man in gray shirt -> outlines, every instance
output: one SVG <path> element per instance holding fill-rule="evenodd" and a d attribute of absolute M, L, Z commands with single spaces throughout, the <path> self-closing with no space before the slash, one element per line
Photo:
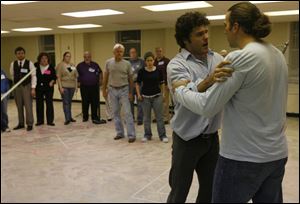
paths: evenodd
<path fill-rule="evenodd" d="M 175 100 L 175 114 L 171 120 L 171 126 L 173 130 L 172 162 L 170 171 L 169 182 L 171 189 L 167 202 L 173 202 L 180 203 L 185 202 L 193 177 L 194 171 L 196 171 L 200 185 L 196 202 L 200 202 L 211 203 L 213 176 L 219 152 L 219 146 L 218 129 L 220 128 L 221 112 L 215 116 L 211 118 L 204 117 L 189 110 Z M 176 32 L 175 36 L 181 50 L 170 62 L 167 67 L 167 76 L 169 89 L 173 81 L 181 80 L 185 79 L 194 82 L 200 78 L 205 79 L 203 83 L 199 84 L 199 89 L 205 90 L 214 83 L 215 77 L 228 76 L 214 67 L 219 67 L 223 59 L 218 53 L 211 51 L 208 47 L 208 28 L 209 22 L 205 15 L 197 12 L 187 13 L 178 18 L 176 24 Z"/>
<path fill-rule="evenodd" d="M 282 203 L 282 182 L 288 155 L 287 141 L 285 136 L 287 96 L 288 90 L 288 69 L 283 55 L 277 48 L 261 39 L 267 36 L 271 31 L 271 24 L 268 17 L 259 11 L 256 6 L 248 2 L 242 2 L 232 6 L 226 14 L 225 31 L 230 46 L 241 49 L 228 54 L 225 59 L 231 61 L 230 66 L 235 70 L 231 78 L 222 84 L 215 84 L 203 93 L 192 92 L 186 87 L 181 85 L 176 88 L 179 82 L 174 82 L 176 100 L 183 106 L 195 113 L 211 118 L 224 108 L 224 114 L 220 154 L 214 176 L 213 195 L 213 202 L 222 203 L 247 203 L 251 198 L 253 202 L 274 203 Z M 191 82 L 188 87 L 195 87 Z"/>
<path fill-rule="evenodd" d="M 124 50 L 124 46 L 120 44 L 116 44 L 113 49 L 114 57 L 106 61 L 103 83 L 103 97 L 106 98 L 108 94 L 111 101 L 112 109 L 114 117 L 115 126 L 117 134 L 114 139 L 117 140 L 124 138 L 124 129 L 120 114 L 121 105 L 124 109 L 125 113 L 127 130 L 127 134 L 129 139 L 128 142 L 131 143 L 135 141 L 136 135 L 130 103 L 129 99 L 132 100 L 133 81 L 132 76 L 132 71 L 131 66 L 129 62 L 123 59 Z"/>

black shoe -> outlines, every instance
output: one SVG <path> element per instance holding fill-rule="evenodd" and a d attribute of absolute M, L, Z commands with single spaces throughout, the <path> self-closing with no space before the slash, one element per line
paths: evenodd
<path fill-rule="evenodd" d="M 15 130 L 22 129 L 26 127 L 23 125 L 19 125 L 14 128 L 12 129 Z"/>
<path fill-rule="evenodd" d="M 70 122 L 76 122 L 76 120 L 72 118 L 71 118 Z"/>
<path fill-rule="evenodd" d="M 137 124 L 138 126 L 143 125 L 143 122 L 138 122 Z"/>
<path fill-rule="evenodd" d="M 38 122 L 34 125 L 37 126 L 39 126 L 45 124 L 42 122 Z"/>
<path fill-rule="evenodd" d="M 102 120 L 93 120 L 93 123 L 96 124 L 105 124 L 106 122 L 107 121 L 100 119 Z"/>
<path fill-rule="evenodd" d="M 66 121 L 65 120 L 64 125 L 66 125 L 70 124 L 71 121 Z"/>
<path fill-rule="evenodd" d="M 157 122 L 156 119 L 153 119 L 152 122 L 155 123 Z"/>
<path fill-rule="evenodd" d="M 124 136 L 117 135 L 114 139 L 114 140 L 118 140 L 124 138 Z"/>
<path fill-rule="evenodd" d="M 169 124 L 169 121 L 164 121 L 164 124 Z"/>
<path fill-rule="evenodd" d="M 106 120 L 110 122 L 113 120 L 111 119 Z"/>
<path fill-rule="evenodd" d="M 83 122 L 87 122 L 89 120 L 87 119 L 83 119 Z"/>
<path fill-rule="evenodd" d="M 33 127 L 31 126 L 27 126 L 27 131 L 29 131 L 33 130 Z"/>
<path fill-rule="evenodd" d="M 47 123 L 48 126 L 55 126 L 55 124 L 53 123 Z"/>
<path fill-rule="evenodd" d="M 135 142 L 136 138 L 129 138 L 128 142 L 131 143 Z"/>

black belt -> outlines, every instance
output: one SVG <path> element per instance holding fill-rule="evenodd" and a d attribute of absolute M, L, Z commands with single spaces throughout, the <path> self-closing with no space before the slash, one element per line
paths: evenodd
<path fill-rule="evenodd" d="M 200 134 L 199 137 L 203 139 L 208 139 L 219 134 L 218 133 L 216 130 L 216 132 L 207 134 Z"/>
<path fill-rule="evenodd" d="M 119 87 L 115 87 L 110 85 L 111 88 L 117 89 L 121 89 L 128 86 L 128 85 L 121 86 Z"/>

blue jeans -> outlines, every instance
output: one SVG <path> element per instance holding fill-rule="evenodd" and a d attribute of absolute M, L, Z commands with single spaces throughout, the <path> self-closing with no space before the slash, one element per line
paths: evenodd
<path fill-rule="evenodd" d="M 282 192 L 282 182 L 285 170 L 285 165 L 287 161 L 287 158 L 282 159 L 275 161 L 264 163 L 258 163 L 237 161 L 229 159 L 219 156 L 219 157 L 215 171 L 213 187 L 213 196 L 212 203 L 221 203 L 225 202 L 236 203 L 246 203 L 252 199 L 253 203 L 283 203 Z"/>
<path fill-rule="evenodd" d="M 1 103 L 1 130 L 3 130 L 3 131 L 7 129 L 8 127 L 8 122 L 7 107 L 7 100 L 8 96 L 2 100 Z"/>
<path fill-rule="evenodd" d="M 143 122 L 143 112 L 142 105 L 141 101 L 137 100 L 137 121 L 140 123 Z M 133 101 L 131 103 L 131 109 L 133 117 L 134 118 L 135 118 L 134 111 L 134 102 L 135 98 L 137 99 L 137 95 L 136 88 L 134 88 L 132 94 L 133 92 Z M 141 87 L 140 90 L 141 92 Z"/>
<path fill-rule="evenodd" d="M 73 95 L 74 97 L 75 88 L 62 88 L 64 89 L 64 93 L 62 95 L 63 105 L 63 109 L 65 117 L 65 121 L 71 121 L 72 117 L 71 109 L 72 101 Z"/>
<path fill-rule="evenodd" d="M 131 111 L 131 107 L 129 99 L 129 86 L 125 86 L 121 88 L 116 88 L 110 87 L 108 88 L 108 92 L 110 100 L 112 107 L 113 117 L 114 115 L 115 128 L 118 136 L 124 136 L 124 129 L 120 114 L 121 106 L 123 106 L 125 113 L 125 119 L 127 128 L 127 132 L 128 138 L 134 138 L 137 136 L 136 135 L 133 118 Z"/>
<path fill-rule="evenodd" d="M 157 128 L 159 136 L 161 140 L 165 137 L 166 137 L 166 133 L 163 116 L 163 99 L 161 95 L 160 96 L 153 98 L 145 98 L 144 96 L 142 104 L 144 115 L 144 130 L 145 132 L 144 137 L 145 137 L 149 139 L 152 137 L 151 124 L 151 109 L 153 108 L 157 122 Z"/>

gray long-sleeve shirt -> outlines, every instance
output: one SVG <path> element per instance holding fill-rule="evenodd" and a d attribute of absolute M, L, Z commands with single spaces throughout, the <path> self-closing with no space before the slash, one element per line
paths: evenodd
<path fill-rule="evenodd" d="M 224 108 L 224 113 L 221 144 L 220 149 L 220 155 L 226 158 L 241 161 L 255 162 L 260 163 L 278 160 L 288 156 L 288 152 L 287 143 L 285 135 L 287 97 L 288 89 L 288 69 L 283 54 L 272 45 L 253 42 L 248 44 L 241 50 L 235 51 L 229 54 L 225 59 L 232 62 L 231 67 L 235 70 L 232 76 L 225 83 L 216 83 L 205 92 L 201 93 L 194 92 L 183 86 L 178 87 L 175 92 L 175 97 L 178 102 L 193 112 L 209 117 L 213 117 L 217 113 Z"/>

